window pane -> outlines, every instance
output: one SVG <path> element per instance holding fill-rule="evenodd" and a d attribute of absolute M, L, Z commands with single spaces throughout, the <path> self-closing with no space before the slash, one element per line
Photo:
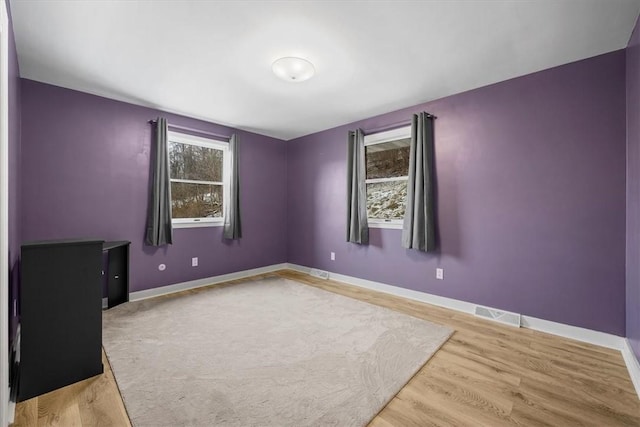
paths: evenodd
<path fill-rule="evenodd" d="M 369 179 L 407 176 L 409 165 L 410 138 L 398 140 L 372 145 L 365 147 L 366 163 L 366 178 Z"/>
<path fill-rule="evenodd" d="M 222 217 L 223 205 L 223 187 L 219 185 L 198 184 L 171 182 L 172 211 L 172 218 L 217 218 Z"/>
<path fill-rule="evenodd" d="M 169 147 L 170 178 L 179 179 L 222 182 L 223 173 L 223 151 L 221 150 L 174 142 L 170 142 Z"/>
<path fill-rule="evenodd" d="M 405 204 L 407 193 L 407 180 L 392 181 L 367 184 L 367 203 L 368 217 L 376 219 L 403 219 L 405 211 Z"/>

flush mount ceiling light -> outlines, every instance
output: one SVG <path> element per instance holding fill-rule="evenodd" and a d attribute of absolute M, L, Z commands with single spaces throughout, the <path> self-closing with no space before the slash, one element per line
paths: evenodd
<path fill-rule="evenodd" d="M 303 58 L 295 57 L 284 57 L 276 60 L 272 65 L 272 70 L 277 77 L 289 82 L 300 82 L 310 79 L 315 73 L 315 69 L 312 63 Z"/>

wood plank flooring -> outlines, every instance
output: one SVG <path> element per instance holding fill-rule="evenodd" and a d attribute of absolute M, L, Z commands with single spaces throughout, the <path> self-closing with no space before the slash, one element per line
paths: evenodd
<path fill-rule="evenodd" d="M 100 375 L 36 397 L 17 404 L 14 426 L 58 426 L 62 427 L 103 426 L 131 426 L 112 372 L 104 351 L 102 357 L 104 368 L 104 373 Z"/>
<path fill-rule="evenodd" d="M 498 426 L 511 425 L 534 426 L 640 426 L 640 404 L 620 352 L 527 329 L 518 329 L 483 320 L 470 315 L 332 281 L 322 280 L 287 269 L 273 274 L 452 327 L 456 331 L 452 337 L 385 407 L 370 423 L 371 427 L 450 426 Z M 131 426 L 107 360 L 103 352 L 104 374 L 18 404 L 15 426 Z M 172 298 L 184 293 L 204 292 L 208 287 L 162 297 Z M 230 286 L 248 279 L 213 286 Z"/>

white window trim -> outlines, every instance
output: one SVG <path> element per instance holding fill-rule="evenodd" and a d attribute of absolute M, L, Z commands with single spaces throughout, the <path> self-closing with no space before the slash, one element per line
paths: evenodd
<path fill-rule="evenodd" d="M 368 218 L 368 227 L 371 228 L 394 229 L 403 229 L 403 220 L 392 220 L 378 219 Z"/>
<path fill-rule="evenodd" d="M 174 229 L 191 228 L 214 227 L 222 227 L 224 224 L 224 220 L 217 218 L 214 220 L 207 220 L 200 218 L 179 218 L 177 219 L 172 219 L 172 226 Z"/>
<path fill-rule="evenodd" d="M 411 136 L 411 126 L 406 126 L 404 127 L 398 128 L 387 131 L 366 135 L 364 137 L 364 146 L 373 145 L 396 140 L 410 138 Z"/>
<path fill-rule="evenodd" d="M 400 176 L 400 177 L 380 178 L 370 179 L 366 179 L 365 182 L 366 184 L 373 183 L 391 182 L 398 181 L 404 181 L 408 180 L 408 176 Z"/>
<path fill-rule="evenodd" d="M 411 136 L 411 126 L 406 126 L 386 131 L 372 134 L 364 136 L 364 147 L 383 143 L 396 140 L 410 138 Z M 403 219 L 387 219 L 369 218 L 368 216 L 367 220 L 369 228 L 396 229 L 403 229 Z M 401 177 L 382 178 L 370 179 L 366 179 L 364 184 L 374 183 L 396 181 L 408 180 L 407 176 Z"/>
<path fill-rule="evenodd" d="M 223 185 L 223 216 L 214 218 L 172 218 L 172 228 L 190 228 L 213 227 L 220 227 L 224 225 L 224 210 L 228 203 L 230 175 L 230 158 L 228 154 L 229 146 L 228 141 L 219 140 L 211 138 L 205 138 L 187 134 L 168 131 L 168 142 L 175 142 L 183 144 L 192 145 L 224 151 L 223 160 L 223 182 L 176 179 L 170 178 L 170 182 L 194 183 L 198 184 Z"/>

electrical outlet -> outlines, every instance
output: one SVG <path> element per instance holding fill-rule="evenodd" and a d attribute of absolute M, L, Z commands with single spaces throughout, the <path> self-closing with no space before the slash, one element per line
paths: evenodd
<path fill-rule="evenodd" d="M 158 267 L 159 271 L 164 271 L 166 269 L 166 265 L 164 264 L 160 264 Z"/>
<path fill-rule="evenodd" d="M 444 270 L 441 268 L 436 268 L 436 279 L 443 280 L 444 276 Z"/>
<path fill-rule="evenodd" d="M 198 265 L 198 257 L 192 257 L 192 267 L 197 267 Z"/>
<path fill-rule="evenodd" d="M 336 259 L 335 252 L 331 252 L 330 254 L 330 258 L 332 261 L 336 261 L 334 260 Z"/>

